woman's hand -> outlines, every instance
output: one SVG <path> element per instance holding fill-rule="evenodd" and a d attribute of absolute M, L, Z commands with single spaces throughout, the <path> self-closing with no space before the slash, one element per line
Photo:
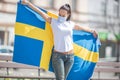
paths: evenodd
<path fill-rule="evenodd" d="M 25 5 L 28 5 L 29 3 L 29 1 L 27 0 L 21 0 L 21 3 Z"/>
<path fill-rule="evenodd" d="M 91 30 L 91 32 L 96 39 L 98 37 L 98 33 L 94 30 Z"/>

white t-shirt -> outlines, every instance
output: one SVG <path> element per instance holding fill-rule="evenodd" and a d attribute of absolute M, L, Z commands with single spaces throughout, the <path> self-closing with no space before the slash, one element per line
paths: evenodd
<path fill-rule="evenodd" d="M 63 52 L 67 52 L 73 49 L 73 36 L 72 38 L 73 33 L 74 23 L 70 21 L 60 22 L 56 19 L 52 18 L 51 23 L 53 33 L 54 39 L 54 48 L 56 51 Z"/>

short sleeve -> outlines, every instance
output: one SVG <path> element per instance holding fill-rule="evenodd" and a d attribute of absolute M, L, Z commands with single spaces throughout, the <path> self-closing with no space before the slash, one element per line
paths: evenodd
<path fill-rule="evenodd" d="M 70 20 L 70 24 L 72 28 L 73 30 L 75 26 L 75 23 L 71 21 Z"/>
<path fill-rule="evenodd" d="M 55 20 L 56 21 L 53 17 L 51 20 L 51 26 L 52 28 L 55 24 Z"/>

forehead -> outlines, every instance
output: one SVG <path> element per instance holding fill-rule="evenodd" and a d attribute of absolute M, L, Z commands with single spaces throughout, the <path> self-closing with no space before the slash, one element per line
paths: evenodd
<path fill-rule="evenodd" d="M 67 13 L 67 10 L 63 9 L 60 9 L 59 12 L 62 13 Z"/>

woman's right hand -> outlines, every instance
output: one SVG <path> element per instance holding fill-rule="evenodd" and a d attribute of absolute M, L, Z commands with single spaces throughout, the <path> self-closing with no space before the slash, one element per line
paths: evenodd
<path fill-rule="evenodd" d="M 21 3 L 24 5 L 28 5 L 29 3 L 29 1 L 27 0 L 21 0 Z"/>

